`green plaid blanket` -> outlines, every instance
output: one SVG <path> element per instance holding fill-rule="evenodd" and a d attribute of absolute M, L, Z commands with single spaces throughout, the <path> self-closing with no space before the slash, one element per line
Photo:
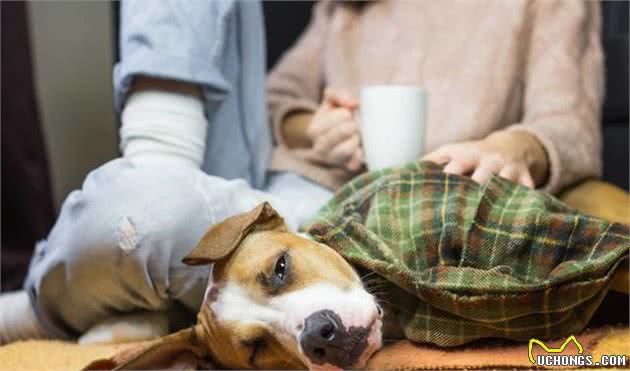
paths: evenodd
<path fill-rule="evenodd" d="M 405 336 L 412 341 L 433 343 L 442 346 L 455 346 L 480 338 L 494 337 L 518 340 L 567 336 L 583 329 L 607 292 L 613 273 L 621 262 L 627 262 L 630 244 L 629 227 L 581 214 L 549 195 L 495 177 L 482 187 L 467 177 L 446 175 L 439 166 L 427 162 L 365 174 L 345 185 L 311 222 L 303 227 L 314 239 L 333 248 L 359 269 L 374 272 L 385 279 L 388 287 L 379 289 L 389 293 Z"/>

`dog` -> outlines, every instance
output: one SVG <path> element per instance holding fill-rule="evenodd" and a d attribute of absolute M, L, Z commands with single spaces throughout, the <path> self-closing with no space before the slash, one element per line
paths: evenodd
<path fill-rule="evenodd" d="M 311 237 L 290 233 L 279 215 L 267 204 L 213 226 L 183 262 L 193 265 L 212 265 L 212 272 L 196 325 L 143 346 L 135 347 L 93 366 L 98 368 L 141 369 L 175 367 L 201 367 L 295 369 L 299 368 L 322 369 L 362 368 L 385 340 L 400 339 L 443 347 L 459 346 L 480 339 L 497 338 L 513 341 L 568 336 L 583 329 L 618 275 L 627 280 L 627 270 L 622 269 L 629 255 L 628 225 L 577 214 L 575 210 L 546 195 L 495 176 L 484 186 L 468 178 L 445 174 L 440 166 L 422 162 L 385 172 L 365 173 L 343 188 L 306 228 Z M 360 276 L 364 271 L 374 276 Z M 576 295 L 574 287 L 582 288 Z"/>
<path fill-rule="evenodd" d="M 107 364 L 103 359 L 92 364 L 86 369 L 109 368 L 125 369 L 179 367 L 182 361 L 188 367 L 208 366 L 203 360 L 210 361 L 213 367 L 244 369 L 291 369 L 334 370 L 362 368 L 373 354 L 382 347 L 384 313 L 375 296 L 369 293 L 356 270 L 331 248 L 310 239 L 305 235 L 289 232 L 283 220 L 269 203 L 264 203 L 249 212 L 231 217 L 211 227 L 191 253 L 182 260 L 189 265 L 213 265 L 196 326 L 159 340 L 148 348 L 125 355 Z"/>

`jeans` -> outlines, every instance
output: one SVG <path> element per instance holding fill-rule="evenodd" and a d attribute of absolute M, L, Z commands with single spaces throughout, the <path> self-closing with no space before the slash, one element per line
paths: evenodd
<path fill-rule="evenodd" d="M 180 262 L 193 248 L 211 224 L 219 222 L 232 215 L 247 211 L 264 201 L 269 201 L 284 218 L 289 228 L 294 230 L 321 207 L 332 196 L 329 191 L 299 176 L 289 173 L 270 173 L 264 190 L 253 189 L 243 180 L 227 180 L 206 174 L 199 170 L 151 166 L 137 166 L 125 159 L 116 159 L 91 172 L 80 189 L 70 193 L 63 205 L 56 223 L 47 238 L 37 244 L 25 284 L 39 320 L 51 337 L 66 338 L 80 334 L 99 322 L 114 315 L 139 310 L 163 310 L 178 302 L 194 313 L 199 309 L 210 271 L 208 266 L 192 267 Z"/>

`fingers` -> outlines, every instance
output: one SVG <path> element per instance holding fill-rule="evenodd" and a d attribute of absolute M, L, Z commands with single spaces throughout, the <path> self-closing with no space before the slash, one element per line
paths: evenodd
<path fill-rule="evenodd" d="M 347 90 L 336 88 L 325 88 L 324 95 L 322 103 L 331 107 L 343 107 L 349 109 L 354 109 L 358 107 L 358 100 L 351 95 Z"/>
<path fill-rule="evenodd" d="M 534 188 L 534 183 L 527 168 L 518 164 L 511 164 L 503 165 L 499 162 L 486 160 L 481 162 L 481 163 L 473 173 L 472 179 L 481 184 L 487 183 L 495 174 L 503 178 L 522 185 L 532 188 Z"/>
<path fill-rule="evenodd" d="M 340 165 L 348 163 L 354 154 L 360 147 L 360 139 L 358 134 L 354 134 L 348 139 L 344 141 L 337 145 L 330 151 L 329 158 L 332 163 Z"/>
<path fill-rule="evenodd" d="M 358 137 L 358 130 L 355 122 L 349 121 L 351 122 L 345 122 L 334 127 L 316 137 L 313 148 L 316 152 L 323 156 L 328 157 L 332 156 L 331 151 L 343 142 L 355 135 Z"/>
<path fill-rule="evenodd" d="M 475 169 L 476 165 L 476 161 L 470 160 L 465 160 L 454 158 L 445 166 L 443 170 L 445 173 L 457 175 L 463 175 L 467 174 L 471 172 Z"/>
<path fill-rule="evenodd" d="M 351 158 L 346 165 L 346 167 L 349 171 L 354 172 L 358 171 L 363 165 L 365 160 L 364 159 L 364 154 L 363 150 L 360 146 L 354 153 Z"/>
<path fill-rule="evenodd" d="M 354 119 L 351 111 L 347 108 L 342 107 L 328 108 L 323 104 L 318 111 L 307 131 L 313 142 L 313 152 L 317 160 L 330 165 L 341 166 L 353 169 L 359 169 L 363 162 L 363 157 L 362 152 L 356 153 L 360 148 L 359 128 L 357 123 Z M 332 100 L 337 99 L 334 92 L 328 90 L 326 94 Z"/>
<path fill-rule="evenodd" d="M 345 122 L 354 122 L 352 114 L 348 109 L 342 108 L 336 108 L 317 113 L 313 120 L 313 125 L 310 125 L 309 129 L 311 137 L 314 138 Z"/>
<path fill-rule="evenodd" d="M 430 161 L 439 164 L 446 164 L 442 170 L 446 173 L 460 175 L 468 174 L 477 168 L 478 158 L 474 151 L 470 150 L 470 145 L 466 143 L 461 143 L 463 144 L 449 145 L 441 147 L 435 151 L 423 157 L 423 160 Z"/>
<path fill-rule="evenodd" d="M 431 153 L 423 157 L 422 160 L 431 161 L 440 164 L 446 164 L 443 169 L 444 173 L 459 175 L 464 175 L 471 174 L 471 179 L 481 184 L 486 184 L 495 174 L 511 181 L 532 188 L 536 187 L 529 169 L 526 163 L 518 157 L 513 155 L 510 150 L 503 147 L 490 146 L 485 141 L 474 141 L 472 142 L 465 142 L 446 145 Z"/>
<path fill-rule="evenodd" d="M 518 183 L 530 188 L 534 189 L 535 188 L 535 184 L 532 177 L 528 169 L 527 171 L 523 172 L 519 178 Z"/>
<path fill-rule="evenodd" d="M 442 149 L 441 148 L 439 149 L 434 151 L 426 155 L 421 159 L 424 161 L 428 161 L 433 162 L 439 165 L 443 164 L 449 161 L 451 158 L 450 154 L 449 154 Z"/>
<path fill-rule="evenodd" d="M 500 170 L 497 174 L 501 177 L 509 180 L 517 183 L 521 175 L 522 169 L 516 166 L 509 165 L 500 169 Z"/>
<path fill-rule="evenodd" d="M 473 180 L 480 184 L 485 184 L 491 179 L 493 175 L 498 173 L 501 169 L 501 165 L 495 161 L 486 160 L 482 160 L 479 165 L 474 171 L 471 177 Z"/>
<path fill-rule="evenodd" d="M 534 188 L 535 185 L 528 168 L 526 166 L 518 165 L 508 165 L 501 169 L 501 171 L 497 174 L 501 177 L 509 180 L 515 183 L 523 185 L 530 188 Z"/>

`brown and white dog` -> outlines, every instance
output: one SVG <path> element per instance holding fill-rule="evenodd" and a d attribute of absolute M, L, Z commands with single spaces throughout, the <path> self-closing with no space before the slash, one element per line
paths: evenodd
<path fill-rule="evenodd" d="M 267 202 L 248 212 L 232 217 L 211 227 L 195 248 L 183 261 L 190 265 L 214 264 L 196 327 L 159 340 L 152 348 L 133 353 L 133 358 L 122 357 L 108 367 L 133 368 L 165 367 L 165 363 L 155 364 L 156 357 L 164 361 L 168 358 L 182 360 L 180 349 L 190 349 L 194 355 L 182 359 L 207 358 L 216 367 L 234 368 L 331 370 L 364 367 L 367 361 L 382 345 L 383 312 L 375 297 L 368 292 L 356 271 L 333 249 L 287 230 L 283 220 Z"/>

